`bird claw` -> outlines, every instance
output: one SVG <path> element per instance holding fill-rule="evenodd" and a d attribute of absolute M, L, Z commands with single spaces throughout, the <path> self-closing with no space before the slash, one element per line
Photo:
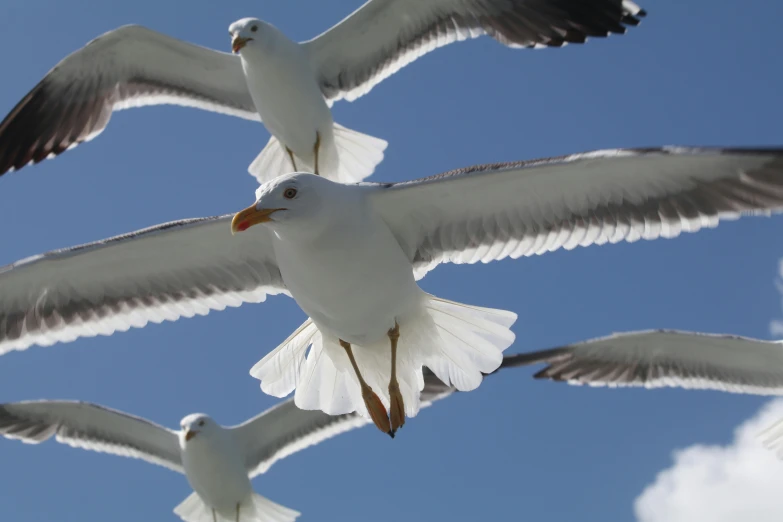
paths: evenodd
<path fill-rule="evenodd" d="M 362 389 L 362 395 L 369 414 L 376 427 L 381 431 L 388 434 L 393 437 L 394 436 L 391 428 L 387 411 L 377 394 L 368 386 Z"/>
<path fill-rule="evenodd" d="M 393 438 L 397 430 L 405 425 L 405 415 L 404 402 L 397 382 L 389 383 L 390 411 L 390 418 L 391 430 L 390 434 Z"/>

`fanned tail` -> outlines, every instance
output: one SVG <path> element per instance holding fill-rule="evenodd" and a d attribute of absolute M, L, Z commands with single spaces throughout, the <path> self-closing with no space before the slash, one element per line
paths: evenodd
<path fill-rule="evenodd" d="M 424 386 L 422 366 L 428 366 L 439 379 L 461 391 L 473 390 L 479 386 L 484 376 L 499 368 L 503 359 L 503 351 L 513 343 L 516 335 L 508 328 L 516 321 L 517 315 L 507 311 L 466 305 L 424 294 L 423 312 L 412 318 L 402 320 L 398 345 L 397 374 L 407 417 L 415 417 L 420 407 L 420 393 Z M 252 368 L 250 374 L 261 381 L 262 390 L 278 397 L 283 397 L 295 389 L 295 403 L 301 409 L 320 410 L 333 415 L 356 412 L 365 417 L 369 416 L 363 401 L 358 381 L 345 352 L 336 339 L 325 338 L 309 318 L 296 332 Z M 370 346 L 352 345 L 353 352 L 363 377 L 388 409 L 389 405 L 390 353 L 388 340 L 384 339 Z"/>
<path fill-rule="evenodd" d="M 319 155 L 319 174 L 333 181 L 344 183 L 354 183 L 362 181 L 373 173 L 375 168 L 384 159 L 384 151 L 388 145 L 386 141 L 347 128 L 334 122 L 334 143 L 323 143 Z M 294 172 L 294 166 L 284 146 L 276 137 L 272 136 L 265 147 L 249 166 L 248 171 L 262 184 L 284 174 Z M 297 171 L 314 172 L 313 158 L 305 159 L 295 156 Z"/>
<path fill-rule="evenodd" d="M 292 522 L 299 517 L 300 513 L 272 501 L 260 495 L 253 493 L 250 499 L 240 506 L 239 515 L 240 522 Z M 215 512 L 194 492 L 174 509 L 174 513 L 186 522 L 212 522 L 216 520 L 223 522 L 236 522 L 236 512 L 228 513 Z"/>

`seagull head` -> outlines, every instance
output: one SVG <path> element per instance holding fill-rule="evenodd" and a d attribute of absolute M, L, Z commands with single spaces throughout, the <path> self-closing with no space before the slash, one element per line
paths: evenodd
<path fill-rule="evenodd" d="M 330 181 L 323 177 L 308 173 L 293 173 L 278 177 L 262 185 L 256 192 L 256 203 L 233 216 L 231 227 L 233 233 L 242 232 L 257 224 L 265 224 L 273 228 L 303 226 L 310 229 L 323 218 L 322 214 L 324 197 L 331 187 L 338 184 Z"/>
<path fill-rule="evenodd" d="M 229 27 L 229 33 L 232 39 L 231 43 L 233 52 L 238 53 L 250 43 L 259 37 L 259 33 L 263 31 L 265 24 L 263 21 L 253 18 L 244 18 L 232 23 Z"/>
<path fill-rule="evenodd" d="M 208 433 L 219 427 L 210 417 L 204 414 L 192 414 L 183 418 L 180 424 L 181 428 L 180 437 L 186 443 L 190 441 L 196 436 L 201 433 Z"/>

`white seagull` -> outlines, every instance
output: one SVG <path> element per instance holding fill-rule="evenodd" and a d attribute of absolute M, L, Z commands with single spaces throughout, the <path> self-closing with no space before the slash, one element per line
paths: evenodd
<path fill-rule="evenodd" d="M 140 26 L 125 26 L 102 35 L 62 60 L 15 106 L 0 125 L 0 175 L 56 155 L 103 132 L 114 110 L 150 105 L 171 104 L 194 107 L 263 122 L 272 136 L 266 146 L 248 169 L 261 182 L 292 170 L 315 172 L 340 182 L 358 182 L 371 174 L 382 159 L 387 142 L 334 124 L 329 106 L 338 99 L 354 100 L 370 91 L 372 87 L 418 57 L 447 44 L 485 34 L 510 47 L 547 47 L 625 32 L 626 26 L 637 24 L 646 13 L 630 0 L 387 0 L 370 0 L 334 27 L 314 39 L 299 43 L 289 39 L 269 23 L 248 17 L 230 25 L 233 55 L 190 44 Z"/>
<path fill-rule="evenodd" d="M 267 471 L 278 460 L 337 435 L 368 424 L 367 420 L 355 414 L 332 416 L 316 411 L 305 411 L 296 407 L 293 400 L 287 400 L 237 426 L 223 428 L 205 414 L 191 414 L 182 419 L 179 431 L 174 431 L 138 417 L 90 403 L 67 401 L 34 401 L 0 404 L 0 435 L 36 445 L 54 436 L 57 441 L 75 447 L 145 460 L 185 474 L 188 481 L 195 491 L 173 511 L 187 522 L 215 522 L 219 519 L 235 522 L 287 522 L 297 518 L 300 513 L 275 503 L 253 492 L 250 479 Z M 425 385 L 420 396 L 424 406 L 453 394 L 455 390 L 439 380 L 430 372 L 425 372 Z M 505 357 L 501 367 L 518 366 L 516 356 Z"/>
<path fill-rule="evenodd" d="M 371 416 L 381 430 L 391 433 L 417 411 L 422 364 L 459 390 L 471 390 L 501 362 L 501 352 L 512 342 L 514 314 L 443 301 L 421 291 L 416 281 L 441 262 L 474 263 L 539 254 L 563 248 L 676 236 L 747 214 L 766 214 L 783 209 L 783 149 L 668 148 L 607 150 L 547 159 L 471 167 L 405 183 L 343 185 L 315 175 L 298 173 L 280 177 L 260 187 L 256 204 L 238 214 L 174 222 L 82 246 L 32 257 L 0 269 L 0 352 L 48 344 L 199 314 L 248 301 L 261 302 L 267 294 L 288 293 L 313 318 L 251 370 L 267 393 L 282 396 L 296 389 L 296 405 L 336 414 L 354 411 Z M 230 222 L 235 231 L 247 230 L 233 237 L 228 231 Z M 384 409 L 392 407 L 391 424 Z"/>

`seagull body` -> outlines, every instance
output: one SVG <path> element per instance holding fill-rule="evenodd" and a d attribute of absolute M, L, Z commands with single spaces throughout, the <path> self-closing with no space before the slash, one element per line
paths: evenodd
<path fill-rule="evenodd" d="M 272 216 L 272 245 L 286 287 L 301 308 L 311 317 L 322 333 L 355 344 L 373 344 L 385 339 L 387 331 L 394 327 L 395 317 L 398 322 L 417 315 L 423 311 L 426 295 L 416 284 L 410 262 L 391 231 L 365 198 L 367 188 L 358 186 L 343 187 L 330 183 L 321 183 L 325 178 L 296 174 L 283 176 L 261 189 L 270 196 L 289 187 L 299 187 L 297 198 L 305 198 L 304 190 L 318 192 L 318 201 L 302 226 L 286 226 Z M 279 219 L 285 211 L 274 212 Z"/>
<path fill-rule="evenodd" d="M 477 166 L 403 183 L 342 185 L 307 173 L 278 178 L 258 189 L 256 204 L 239 214 L 174 222 L 86 245 L 32 257 L 0 269 L 0 352 L 75 340 L 80 336 L 105 335 L 154 322 L 189 317 L 282 293 L 292 295 L 312 319 L 252 368 L 264 392 L 280 397 L 295 391 L 296 406 L 337 414 L 355 411 L 379 420 L 378 410 L 403 406 L 408 417 L 417 409 L 422 364 L 433 370 L 440 379 L 458 389 L 474 389 L 500 363 L 501 353 L 513 340 L 514 314 L 449 302 L 421 292 L 415 282 L 440 263 L 474 263 L 541 254 L 563 248 L 678 236 L 748 214 L 766 215 L 783 210 L 783 151 L 779 149 L 667 148 L 599 151 L 538 160 Z M 392 365 L 395 341 L 399 343 L 399 396 L 394 398 Z M 380 396 L 376 402 L 367 388 Z"/>
<path fill-rule="evenodd" d="M 264 155 L 259 156 L 259 163 L 251 167 L 251 171 L 258 173 L 258 177 L 268 175 L 269 179 L 280 173 L 307 166 L 316 171 L 315 154 L 319 155 L 318 173 L 344 181 L 359 181 L 370 174 L 372 170 L 354 178 L 338 176 L 338 153 L 334 139 L 334 124 L 330 109 L 317 83 L 313 80 L 316 74 L 305 49 L 300 44 L 289 39 L 274 26 L 260 20 L 250 18 L 236 21 L 228 30 L 233 35 L 233 48 L 240 56 L 250 95 L 267 129 L 287 151 L 291 151 L 291 164 L 287 164 L 290 156 L 280 155 L 285 151 L 279 150 L 275 158 L 284 161 L 278 168 L 270 168 Z M 380 161 L 386 142 L 377 139 Z"/>
<path fill-rule="evenodd" d="M 588 37 L 604 37 L 638 24 L 645 11 L 628 0 L 369 0 L 348 17 L 316 38 L 300 43 L 291 40 L 271 24 L 249 17 L 231 24 L 232 48 L 240 57 L 191 44 L 140 26 L 124 26 L 96 38 L 61 61 L 10 112 L 0 124 L 0 175 L 52 157 L 101 134 L 115 110 L 149 105 L 177 104 L 263 122 L 273 136 L 248 170 L 261 182 L 295 170 L 315 172 L 340 182 L 358 182 L 370 175 L 382 158 L 387 142 L 333 123 L 330 109 L 332 102 L 342 99 L 353 101 L 409 63 L 441 46 L 486 34 L 510 47 L 558 47 L 568 43 L 584 43 Z"/>
<path fill-rule="evenodd" d="M 251 508 L 253 491 L 243 457 L 232 434 L 201 414 L 192 414 L 182 420 L 183 429 L 179 434 L 179 443 L 182 454 L 182 462 L 188 482 L 205 504 L 226 519 L 240 518 L 243 505 Z"/>
<path fill-rule="evenodd" d="M 239 522 L 283 522 L 294 520 L 300 513 L 274 503 L 252 491 L 250 479 L 266 472 L 276 461 L 335 436 L 369 424 L 367 420 L 355 414 L 331 416 L 318 411 L 300 410 L 291 398 L 236 426 L 224 429 L 203 413 L 188 415 L 181 422 L 181 429 L 175 432 L 144 419 L 94 404 L 69 401 L 30 401 L 0 404 L 0 435 L 36 445 L 55 436 L 57 441 L 75 447 L 145 460 L 185 474 L 195 492 L 175 509 L 175 513 L 188 522 L 213 522 L 219 518 L 231 522 L 236 522 L 239 503 Z M 422 405 L 429 405 L 452 394 L 455 390 L 427 371 L 421 397 Z M 503 359 L 502 368 L 519 366 L 515 355 Z"/>

